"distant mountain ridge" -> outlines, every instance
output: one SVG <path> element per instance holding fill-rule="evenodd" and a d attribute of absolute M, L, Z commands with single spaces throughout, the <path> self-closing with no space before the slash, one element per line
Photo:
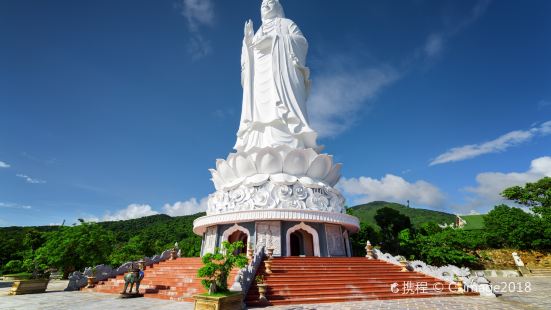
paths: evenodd
<path fill-rule="evenodd" d="M 438 224 L 454 224 L 456 216 L 449 213 L 425 209 L 413 208 L 405 206 L 401 204 L 382 201 L 375 201 L 366 204 L 355 206 L 348 209 L 350 214 L 359 218 L 361 222 L 366 223 L 378 229 L 379 229 L 374 217 L 379 209 L 386 207 L 396 210 L 409 217 L 414 227 L 419 227 L 422 223 L 432 222 Z"/>

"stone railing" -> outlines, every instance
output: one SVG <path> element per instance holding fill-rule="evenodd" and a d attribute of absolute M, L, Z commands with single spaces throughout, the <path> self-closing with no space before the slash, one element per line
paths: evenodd
<path fill-rule="evenodd" d="M 132 269 L 136 262 L 127 262 L 115 269 L 110 266 L 102 264 L 94 267 L 89 267 L 85 268 L 83 272 L 77 271 L 70 274 L 68 278 L 69 282 L 65 291 L 72 291 L 79 290 L 87 284 L 87 279 L 94 274 L 94 269 L 95 267 L 95 277 L 97 281 L 103 281 L 117 276 L 123 274 Z M 170 249 L 163 252 L 159 255 L 156 255 L 150 258 L 146 257 L 142 259 L 145 267 L 167 260 L 171 257 L 171 252 L 175 249 Z M 179 250 L 176 257 L 180 257 L 180 252 Z"/>
<path fill-rule="evenodd" d="M 258 248 L 256 253 L 254 255 L 249 264 L 240 270 L 230 290 L 232 291 L 241 292 L 244 298 L 246 297 L 251 286 L 255 278 L 257 271 L 261 264 L 265 256 L 265 247 L 263 246 Z"/>
<path fill-rule="evenodd" d="M 423 273 L 438 279 L 457 284 L 456 280 L 461 280 L 469 291 L 477 292 L 482 296 L 494 297 L 496 296 L 490 285 L 490 281 L 485 277 L 484 273 L 479 271 L 474 274 L 472 274 L 469 268 L 450 265 L 438 267 L 429 265 L 421 261 L 418 260 L 406 262 L 407 270 Z M 403 256 L 394 256 L 388 253 L 384 253 L 375 248 L 373 251 L 373 258 L 379 259 L 389 263 L 401 266 L 405 259 Z"/>

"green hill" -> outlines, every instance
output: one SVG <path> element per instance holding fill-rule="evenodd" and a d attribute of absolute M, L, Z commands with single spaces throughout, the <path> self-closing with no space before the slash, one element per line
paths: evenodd
<path fill-rule="evenodd" d="M 413 225 L 416 227 L 424 223 L 431 222 L 442 224 L 446 223 L 451 224 L 455 222 L 455 215 L 443 212 L 424 209 L 410 208 L 400 204 L 380 201 L 370 202 L 371 203 L 356 206 L 349 208 L 349 213 L 359 218 L 361 222 L 366 223 L 376 228 L 379 228 L 374 219 L 377 211 L 378 210 L 385 207 L 392 208 L 409 217 Z"/>

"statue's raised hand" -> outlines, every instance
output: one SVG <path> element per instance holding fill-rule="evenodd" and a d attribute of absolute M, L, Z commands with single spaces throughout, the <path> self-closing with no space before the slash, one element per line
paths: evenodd
<path fill-rule="evenodd" d="M 249 20 L 245 23 L 244 32 L 244 39 L 247 45 L 249 46 L 253 43 L 252 42 L 254 35 L 253 22 L 250 20 Z"/>

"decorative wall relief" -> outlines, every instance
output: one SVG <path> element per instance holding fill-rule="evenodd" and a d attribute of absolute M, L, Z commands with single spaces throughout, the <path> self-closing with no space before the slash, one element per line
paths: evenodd
<path fill-rule="evenodd" d="M 203 255 L 207 253 L 214 253 L 215 248 L 216 246 L 217 230 L 217 226 L 212 226 L 207 228 L 205 235 L 204 245 L 203 250 Z"/>
<path fill-rule="evenodd" d="M 267 249 L 274 248 L 273 256 L 281 256 L 281 222 L 277 221 L 256 222 L 256 250 L 263 246 Z"/>
<path fill-rule="evenodd" d="M 341 231 L 341 227 L 339 225 L 327 224 L 325 226 L 327 242 L 329 256 L 346 256 L 346 250 L 344 244 L 344 239 Z"/>

